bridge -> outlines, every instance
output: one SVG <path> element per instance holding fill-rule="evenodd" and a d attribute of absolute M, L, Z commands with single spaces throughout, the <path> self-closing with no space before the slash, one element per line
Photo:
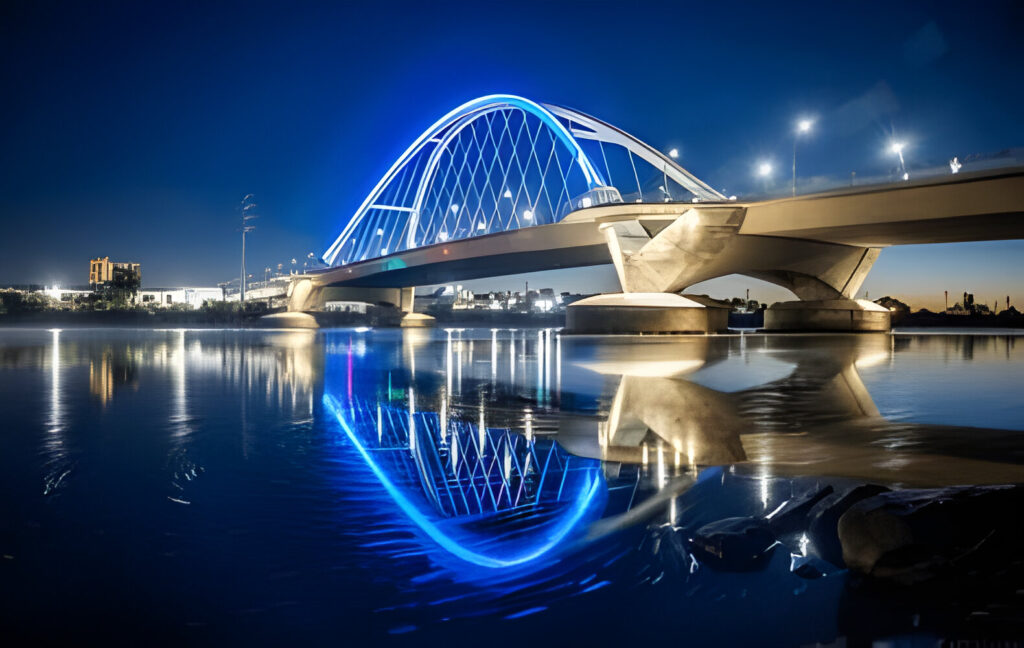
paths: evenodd
<path fill-rule="evenodd" d="M 567 327 L 580 332 L 706 332 L 725 328 L 726 312 L 680 294 L 692 284 L 730 274 L 745 274 L 788 288 L 799 300 L 772 305 L 765 315 L 767 329 L 889 330 L 889 311 L 855 296 L 882 249 L 894 245 L 1024 238 L 1024 167 L 759 201 L 737 201 L 722 195 L 664 154 L 617 128 L 581 112 L 509 95 L 491 95 L 463 104 L 434 123 L 401 156 L 369 194 L 322 258 L 330 268 L 295 280 L 289 291 L 289 311 L 315 311 L 332 299 L 391 303 L 412 314 L 414 286 L 529 272 L 613 263 L 623 292 L 590 298 L 570 306 Z"/>

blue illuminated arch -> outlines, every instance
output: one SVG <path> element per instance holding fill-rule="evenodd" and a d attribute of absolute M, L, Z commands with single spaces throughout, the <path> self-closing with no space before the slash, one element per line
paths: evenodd
<path fill-rule="evenodd" d="M 347 439 L 390 497 L 408 519 L 443 551 L 466 563 L 490 569 L 507 569 L 525 567 L 550 555 L 565 542 L 588 514 L 593 514 L 603 492 L 604 481 L 597 463 L 582 470 L 582 480 L 575 490 L 574 498 L 556 523 L 545 527 L 538 537 L 518 536 L 513 549 L 503 545 L 495 547 L 493 542 L 476 543 L 481 546 L 488 546 L 488 551 L 475 549 L 462 537 L 454 535 L 440 523 L 446 518 L 417 505 L 395 481 L 367 448 L 356 429 L 358 422 L 351 419 L 354 409 L 343 405 L 330 395 L 325 393 L 323 400 L 325 408 L 337 421 Z"/>
<path fill-rule="evenodd" d="M 516 95 L 495 94 L 468 101 L 434 123 L 404 152 L 373 189 L 322 258 L 330 265 L 353 263 L 427 245 L 476 236 L 557 222 L 573 209 L 620 201 L 628 194 L 629 200 L 720 200 L 722 196 L 667 157 L 641 141 L 597 119 L 566 108 L 543 105 Z M 628 163 L 612 182 L 615 152 L 626 154 Z"/>
<path fill-rule="evenodd" d="M 604 186 L 604 181 L 592 162 L 563 124 L 545 108 L 527 99 L 511 95 L 488 95 L 466 103 L 445 115 L 424 132 L 400 157 L 369 194 L 339 237 L 322 257 L 328 264 L 353 262 L 440 241 L 417 237 L 421 211 L 427 198 L 427 192 L 435 178 L 440 157 L 448 151 L 453 139 L 478 120 L 498 111 L 517 110 L 536 119 L 570 155 L 572 161 L 581 174 L 587 191 Z M 381 201 L 390 186 L 399 189 L 387 200 Z M 479 234 L 474 220 L 469 236 Z M 505 226 L 501 231 L 514 228 Z"/>

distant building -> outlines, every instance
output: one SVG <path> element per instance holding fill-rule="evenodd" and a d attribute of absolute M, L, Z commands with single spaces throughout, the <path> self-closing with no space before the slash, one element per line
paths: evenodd
<path fill-rule="evenodd" d="M 219 287 L 184 287 L 182 288 L 159 288 L 143 289 L 139 291 L 138 303 L 144 306 L 160 307 L 164 308 L 177 305 L 183 305 L 193 309 L 198 309 L 207 301 L 222 301 L 224 297 L 223 290 Z"/>
<path fill-rule="evenodd" d="M 134 276 L 141 280 L 140 263 L 111 262 L 108 257 L 94 259 L 90 261 L 89 284 L 96 288 L 115 283 L 119 279 Z"/>
<path fill-rule="evenodd" d="M 992 312 L 986 304 L 976 303 L 974 297 L 973 293 L 964 292 L 962 301 L 947 309 L 945 314 L 956 315 L 986 315 Z"/>

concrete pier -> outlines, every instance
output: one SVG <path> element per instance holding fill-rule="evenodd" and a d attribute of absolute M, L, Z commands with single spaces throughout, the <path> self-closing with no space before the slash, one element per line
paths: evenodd
<path fill-rule="evenodd" d="M 670 293 L 616 293 L 593 296 L 568 305 L 566 312 L 566 332 L 573 333 L 612 334 L 647 333 L 711 333 L 727 330 L 728 309 L 706 305 L 687 297 Z"/>
<path fill-rule="evenodd" d="M 772 305 L 765 312 L 764 329 L 770 331 L 830 331 L 853 332 L 888 332 L 891 328 L 891 314 L 889 310 L 868 300 L 837 299 L 831 300 L 779 302 Z"/>

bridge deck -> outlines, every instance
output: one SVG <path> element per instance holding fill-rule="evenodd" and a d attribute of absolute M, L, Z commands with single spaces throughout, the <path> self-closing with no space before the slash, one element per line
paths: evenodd
<path fill-rule="evenodd" d="M 620 203 L 573 211 L 561 223 L 526 228 L 432 245 L 323 271 L 312 275 L 318 285 L 385 287 L 416 286 L 512 274 L 611 263 L 611 258 L 605 240 L 595 223 L 637 219 L 649 224 L 655 232 L 695 206 L 703 211 L 729 210 L 725 216 L 740 236 L 777 237 L 868 247 L 884 247 L 894 245 L 1024 238 L 1024 167 L 878 186 L 862 187 L 760 202 L 678 203 Z"/>

